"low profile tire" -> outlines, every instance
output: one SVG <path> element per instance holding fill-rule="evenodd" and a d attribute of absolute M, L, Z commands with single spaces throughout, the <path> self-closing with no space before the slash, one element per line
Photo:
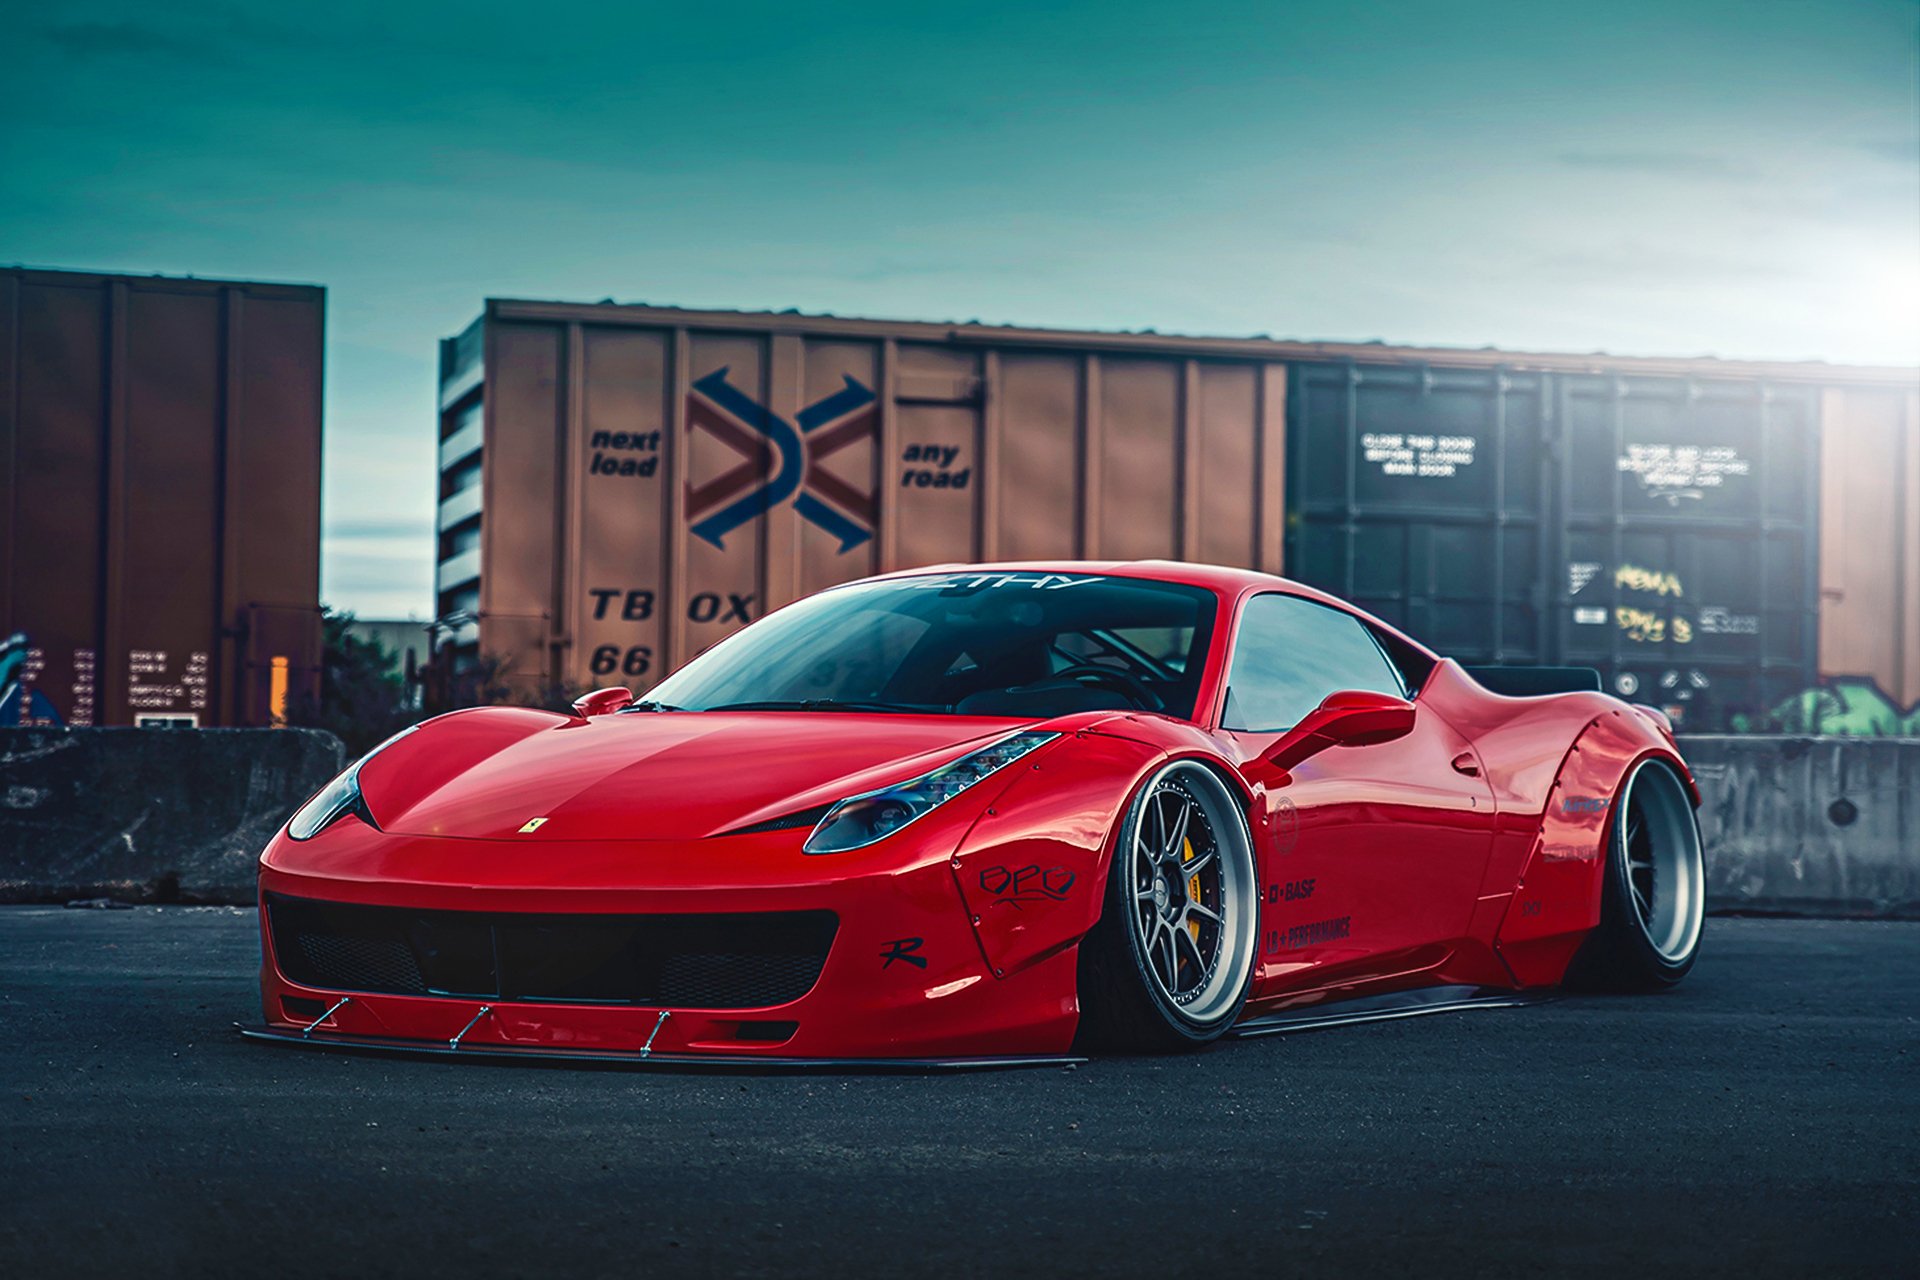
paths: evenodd
<path fill-rule="evenodd" d="M 1675 770 L 1662 760 L 1646 760 L 1635 767 L 1619 791 L 1610 814 L 1600 923 L 1579 952 L 1568 974 L 1568 986 L 1596 990 L 1659 991 L 1677 984 L 1695 964 L 1703 929 L 1705 883 L 1702 844 L 1691 796 Z"/>
<path fill-rule="evenodd" d="M 1086 1048 L 1125 1052 L 1164 1052 L 1195 1048 L 1217 1039 L 1237 1020 L 1249 993 L 1257 943 L 1258 890 L 1250 833 L 1239 801 L 1210 769 L 1190 761 L 1178 761 L 1158 770 L 1134 797 L 1117 834 L 1102 916 L 1079 950 L 1080 1044 Z"/>

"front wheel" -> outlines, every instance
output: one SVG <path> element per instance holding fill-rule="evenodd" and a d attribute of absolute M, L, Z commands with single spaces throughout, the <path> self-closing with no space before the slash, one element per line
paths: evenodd
<path fill-rule="evenodd" d="M 1602 918 L 1569 970 L 1568 985 L 1609 990 L 1658 990 L 1677 984 L 1694 965 L 1702 936 L 1705 890 L 1702 842 L 1691 798 L 1676 771 L 1664 761 L 1650 758 L 1636 766 L 1620 789 L 1613 806 L 1603 878 Z"/>
<path fill-rule="evenodd" d="M 1193 761 L 1178 761 L 1159 769 L 1136 795 L 1117 834 L 1103 915 L 1080 949 L 1081 1044 L 1125 1051 L 1162 1051 L 1196 1047 L 1218 1038 L 1236 1021 L 1249 993 L 1257 943 L 1258 890 L 1249 828 L 1238 800 L 1211 770 Z"/>

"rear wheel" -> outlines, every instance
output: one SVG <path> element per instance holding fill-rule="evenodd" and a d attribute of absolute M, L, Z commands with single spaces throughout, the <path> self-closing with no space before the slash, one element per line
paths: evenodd
<path fill-rule="evenodd" d="M 1696 817 L 1689 793 L 1672 766 L 1661 760 L 1647 760 L 1635 767 L 1620 790 L 1611 813 L 1600 924 L 1583 947 L 1569 973 L 1569 985 L 1616 990 L 1657 990 L 1677 984 L 1694 965 L 1702 935 L 1705 891 L 1702 846 Z"/>
<path fill-rule="evenodd" d="M 1194 1047 L 1217 1039 L 1237 1019 L 1249 992 L 1257 939 L 1257 889 L 1250 835 L 1241 806 L 1213 771 L 1189 760 L 1162 767 L 1134 797 L 1118 834 L 1102 918 L 1080 948 L 1081 1042 L 1087 1046 L 1128 1051 L 1162 1051 Z"/>

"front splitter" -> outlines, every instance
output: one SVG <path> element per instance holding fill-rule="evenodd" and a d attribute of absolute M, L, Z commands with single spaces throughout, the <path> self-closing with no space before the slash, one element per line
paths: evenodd
<path fill-rule="evenodd" d="M 779 1074 L 818 1071 L 839 1073 L 910 1074 L 1077 1065 L 1088 1060 L 1076 1056 L 970 1057 L 932 1059 L 815 1058 L 681 1054 L 610 1050 L 582 1050 L 475 1043 L 459 1043 L 345 1035 L 316 1031 L 309 1033 L 261 1025 L 234 1024 L 241 1037 L 290 1046 L 369 1054 L 470 1059 L 494 1063 L 519 1062 L 549 1065 L 561 1064 L 612 1069 L 645 1069 L 674 1071 Z"/>

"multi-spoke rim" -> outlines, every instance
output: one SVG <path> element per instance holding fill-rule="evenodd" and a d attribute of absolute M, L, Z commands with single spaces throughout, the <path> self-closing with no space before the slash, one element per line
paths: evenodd
<path fill-rule="evenodd" d="M 1702 850 L 1697 823 L 1690 800 L 1672 769 L 1650 760 L 1637 768 L 1626 786 L 1616 817 L 1618 846 L 1624 855 L 1631 908 L 1647 941 L 1661 958 L 1671 963 L 1685 959 L 1695 947 L 1701 928 L 1704 903 Z"/>
<path fill-rule="evenodd" d="M 1143 791 L 1132 808 L 1126 841 L 1131 928 L 1140 956 L 1158 989 L 1179 1013 L 1198 1024 L 1217 1019 L 1235 1006 L 1252 962 L 1254 935 L 1245 902 L 1253 877 L 1251 850 L 1242 817 L 1216 778 L 1202 766 L 1176 762 L 1160 772 Z"/>

